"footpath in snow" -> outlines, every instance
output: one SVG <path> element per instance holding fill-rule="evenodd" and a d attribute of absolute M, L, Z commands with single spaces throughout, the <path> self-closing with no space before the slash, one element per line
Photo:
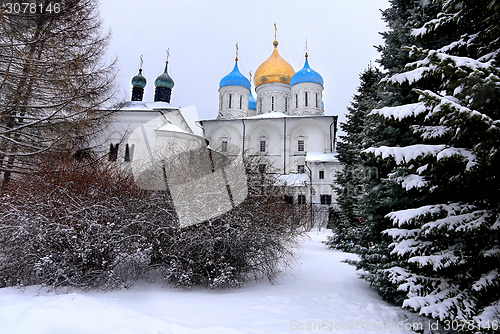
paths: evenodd
<path fill-rule="evenodd" d="M 302 242 L 302 246 L 297 252 L 299 260 L 295 268 L 280 277 L 276 285 L 265 282 L 254 282 L 238 289 L 215 292 L 203 290 L 182 290 L 144 284 L 137 285 L 128 290 L 105 292 L 92 292 L 48 293 L 37 287 L 29 287 L 23 290 L 8 288 L 0 289 L 0 333 L 11 334 L 144 334 L 189 333 L 352 333 L 415 333 L 408 329 L 412 323 L 418 325 L 415 317 L 397 307 L 384 302 L 364 281 L 357 278 L 355 268 L 342 262 L 346 258 L 355 259 L 354 255 L 328 249 L 320 242 L 326 239 L 327 231 L 314 231 Z"/>

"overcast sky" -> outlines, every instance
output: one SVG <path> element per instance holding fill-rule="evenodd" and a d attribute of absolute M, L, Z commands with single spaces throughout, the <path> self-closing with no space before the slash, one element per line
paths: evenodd
<path fill-rule="evenodd" d="M 304 65 L 305 42 L 307 38 L 310 66 L 321 74 L 324 80 L 325 115 L 340 115 L 341 121 L 359 82 L 359 73 L 378 58 L 378 54 L 373 46 L 383 43 L 379 33 L 386 29 L 379 10 L 389 7 L 388 0 L 164 0 L 101 0 L 101 15 L 106 29 L 111 29 L 112 33 L 109 55 L 118 58 L 119 74 L 117 80 L 120 89 L 119 98 L 130 100 L 131 90 L 131 78 L 138 72 L 140 54 L 144 55 L 143 73 L 147 80 L 144 101 L 153 101 L 155 78 L 163 72 L 167 48 L 170 49 L 169 73 L 175 82 L 171 104 L 175 106 L 196 106 L 201 119 L 215 118 L 218 111 L 218 95 L 219 81 L 234 67 L 235 43 L 239 44 L 239 68 L 246 77 L 251 69 L 252 73 L 270 56 L 273 50 L 274 30 L 273 22 L 277 24 L 278 49 L 282 57 L 290 63 L 297 72 Z M 256 95 L 252 81 L 252 94 Z"/>

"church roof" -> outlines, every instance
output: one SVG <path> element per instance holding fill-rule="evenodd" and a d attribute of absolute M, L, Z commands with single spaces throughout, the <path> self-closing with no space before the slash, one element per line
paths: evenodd
<path fill-rule="evenodd" d="M 249 98 L 248 109 L 251 110 L 256 110 L 256 101 L 252 94 L 253 93 L 250 93 Z"/>
<path fill-rule="evenodd" d="M 236 59 L 235 64 L 233 69 L 231 72 L 221 79 L 219 86 L 219 88 L 221 88 L 227 86 L 241 86 L 246 88 L 250 90 L 250 82 L 247 78 L 243 76 L 238 67 L 237 61 Z"/>
<path fill-rule="evenodd" d="M 155 81 L 155 87 L 164 87 L 172 89 L 174 85 L 174 81 L 173 80 L 170 76 L 167 71 L 168 66 L 168 62 L 166 62 L 164 73 L 157 77 Z"/>
<path fill-rule="evenodd" d="M 145 88 L 147 82 L 145 77 L 142 74 L 142 69 L 139 69 L 139 73 L 135 76 L 133 77 L 131 82 L 133 87 Z"/>
<path fill-rule="evenodd" d="M 303 68 L 293 75 L 290 82 L 291 86 L 295 85 L 295 84 L 307 82 L 317 83 L 323 86 L 323 79 L 321 75 L 317 72 L 311 69 L 308 62 L 308 57 L 306 53 L 306 58 L 305 63 Z"/>
<path fill-rule="evenodd" d="M 275 40 L 275 46 L 272 55 L 264 62 L 259 66 L 255 73 L 254 83 L 257 88 L 259 85 L 271 82 L 279 82 L 287 84 L 290 84 L 290 80 L 295 72 L 292 66 L 285 60 L 281 57 L 278 51 L 277 47 L 277 43 Z"/>

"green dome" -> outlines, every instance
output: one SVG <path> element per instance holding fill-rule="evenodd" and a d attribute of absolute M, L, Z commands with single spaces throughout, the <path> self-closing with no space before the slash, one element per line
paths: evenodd
<path fill-rule="evenodd" d="M 139 73 L 135 76 L 133 77 L 131 82 L 133 87 L 145 88 L 147 82 L 145 77 L 142 74 L 142 69 L 139 69 Z"/>
<path fill-rule="evenodd" d="M 155 81 L 155 87 L 163 87 L 172 89 L 174 85 L 174 82 L 167 72 L 168 63 L 167 61 L 165 68 L 164 73 L 157 77 Z"/>

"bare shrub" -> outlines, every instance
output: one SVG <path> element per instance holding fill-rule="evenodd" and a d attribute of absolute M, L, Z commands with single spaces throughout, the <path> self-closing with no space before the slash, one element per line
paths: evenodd
<path fill-rule="evenodd" d="M 0 287 L 38 284 L 51 287 L 72 286 L 84 289 L 108 289 L 128 286 L 139 278 L 160 279 L 176 286 L 188 287 L 197 285 L 214 289 L 240 286 L 245 280 L 266 278 L 273 280 L 283 267 L 291 264 L 293 257 L 292 247 L 302 229 L 302 214 L 284 201 L 282 190 L 271 183 L 250 182 L 249 197 L 239 206 L 227 213 L 209 221 L 185 228 L 180 228 L 168 191 L 147 191 L 137 188 L 130 173 L 121 167 L 58 158 L 49 159 L 37 167 L 34 173 L 12 181 L 0 197 Z"/>

